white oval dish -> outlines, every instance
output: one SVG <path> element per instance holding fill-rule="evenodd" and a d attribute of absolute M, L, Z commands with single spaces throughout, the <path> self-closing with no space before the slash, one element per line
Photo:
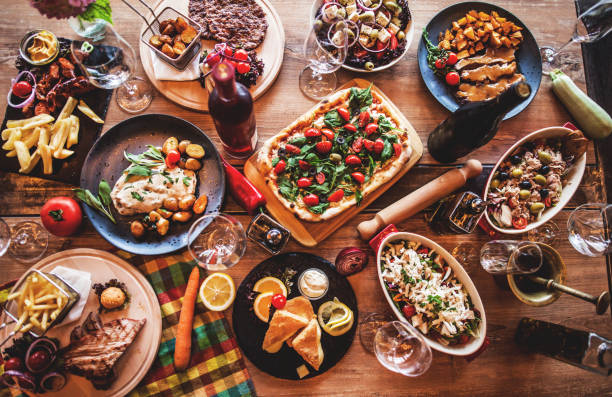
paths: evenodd
<path fill-rule="evenodd" d="M 539 227 L 551 219 L 562 210 L 564 206 L 568 203 L 573 195 L 576 191 L 584 174 L 586 163 L 586 152 L 581 157 L 577 159 L 571 167 L 561 194 L 559 203 L 555 206 L 545 210 L 544 211 L 539 221 L 530 223 L 525 229 L 518 229 L 504 228 L 495 224 L 489 216 L 489 210 L 485 211 L 485 217 L 489 225 L 495 230 L 500 233 L 513 235 L 522 234 Z M 484 200 L 487 200 L 489 189 L 493 176 L 503 161 L 507 158 L 520 146 L 526 142 L 544 138 L 553 138 L 565 136 L 573 131 L 564 127 L 548 127 L 531 133 L 519 140 L 502 155 L 498 161 L 490 174 L 485 187 Z"/>
<path fill-rule="evenodd" d="M 472 338 L 468 343 L 460 345 L 446 346 L 424 335 L 425 339 L 430 347 L 435 350 L 448 354 L 458 356 L 466 356 L 477 352 L 484 342 L 486 334 L 486 317 L 483 304 L 476 288 L 470 277 L 459 262 L 447 251 L 442 247 L 433 241 L 423 236 L 417 234 L 406 232 L 399 232 L 390 234 L 384 238 L 379 247 L 377 254 L 377 267 L 378 279 L 386 299 L 397 318 L 403 321 L 410 322 L 395 305 L 385 286 L 381 272 L 381 254 L 384 247 L 388 242 L 398 240 L 405 240 L 417 242 L 439 253 L 452 270 L 457 278 L 463 285 L 470 296 L 475 308 L 481 313 L 481 322 L 478 331 L 478 335 Z"/>
<path fill-rule="evenodd" d="M 341 66 L 345 69 L 357 72 L 370 73 L 379 71 L 384 70 L 391 67 L 401 60 L 406 54 L 413 40 L 414 36 L 414 24 L 413 15 L 411 12 L 411 18 L 406 29 L 404 31 L 406 35 L 406 45 L 403 53 L 398 57 L 392 61 L 385 65 L 380 66 L 375 68 L 371 70 L 367 70 L 358 68 L 344 64 Z M 312 5 L 311 10 L 310 16 L 311 26 L 318 10 L 324 2 L 323 0 L 315 0 Z"/>

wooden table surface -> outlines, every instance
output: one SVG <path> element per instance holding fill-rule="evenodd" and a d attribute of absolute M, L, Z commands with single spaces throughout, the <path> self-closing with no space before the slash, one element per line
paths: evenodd
<path fill-rule="evenodd" d="M 478 289 L 486 310 L 490 345 L 482 355 L 472 362 L 435 352 L 432 366 L 426 374 L 417 378 L 404 377 L 386 370 L 362 348 L 357 338 L 348 353 L 335 368 L 316 378 L 298 382 L 279 380 L 261 372 L 246 361 L 257 391 L 261 396 L 352 395 L 435 395 L 452 393 L 458 395 L 612 395 L 612 383 L 609 379 L 543 356 L 524 352 L 512 340 L 520 317 L 528 316 L 577 328 L 594 330 L 605 336 L 612 336 L 610 315 L 597 316 L 592 305 L 568 296 L 563 296 L 549 307 L 535 308 L 521 303 L 507 290 L 501 289 L 475 261 L 466 266 Z M 298 89 L 298 73 L 306 64 L 300 57 L 311 3 L 305 0 L 271 0 L 283 22 L 286 35 L 285 59 L 277 80 L 268 93 L 256 102 L 255 108 L 261 144 L 313 105 Z M 338 75 L 341 84 L 357 76 L 369 78 L 389 96 L 411 122 L 425 144 L 429 132 L 449 114 L 428 92 L 420 77 L 416 57 L 416 51 L 421 29 L 439 10 L 455 2 L 415 0 L 410 2 L 417 34 L 405 58 L 388 70 L 370 76 L 341 71 Z M 572 201 L 554 220 L 560 227 L 561 235 L 556 246 L 567 263 L 567 284 L 595 295 L 608 288 L 605 258 L 585 258 L 570 246 L 567 239 L 566 222 L 572 209 L 584 202 L 606 200 L 599 157 L 591 144 L 589 148 L 587 173 L 591 182 L 582 186 Z M 470 155 L 491 166 L 514 141 L 530 132 L 544 127 L 561 125 L 571 118 L 551 92 L 549 80 L 544 79 L 535 100 L 524 112 L 503 124 L 494 140 Z M 285 251 L 310 251 L 333 261 L 340 248 L 350 246 L 369 247 L 357 237 L 356 226 L 375 212 L 449 169 L 436 163 L 426 151 L 420 163 L 371 206 L 316 248 L 305 249 L 292 240 Z M 39 179 L 0 172 L 0 215 L 11 225 L 23 220 L 37 220 L 40 207 L 49 197 L 70 194 L 71 186 Z M 516 1 L 505 0 L 494 2 L 515 14 L 531 29 L 538 43 L 560 45 L 570 37 L 576 13 L 573 2 L 568 0 Z M 15 53 L 18 40 L 31 28 L 45 27 L 59 35 L 72 33 L 66 21 L 46 20 L 26 1 L 6 2 L 1 5 L 4 24 L 0 25 L 0 55 Z M 358 298 L 360 316 L 389 309 L 377 281 L 375 266 L 370 264 L 365 270 L 349 278 Z M 488 238 L 482 231 L 469 235 L 436 236 L 427 226 L 420 214 L 397 225 L 399 229 L 418 233 L 432 238 L 449 250 L 461 243 L 468 244 L 476 253 Z M 147 113 L 165 113 L 183 118 L 199 126 L 219 145 L 210 115 L 184 110 L 157 93 Z M 85 247 L 107 250 L 112 247 L 86 222 L 80 234 L 70 238 L 51 237 L 48 254 L 72 248 Z M 120 1 L 112 0 L 116 29 L 137 49 L 140 20 Z M 250 269 L 269 255 L 250 242 L 245 257 L 229 272 L 238 284 Z M 0 283 L 21 275 L 29 266 L 13 260 L 7 255 L 0 259 Z M 120 110 L 113 99 L 103 131 L 130 116 Z M 234 215 L 246 226 L 251 218 L 228 197 L 222 210 Z M 0 64 L 0 90 L 5 92 L 15 71 L 11 63 Z M 5 95 L 0 95 L 0 109 L 6 105 Z M 580 51 L 580 47 L 574 44 L 572 51 Z"/>

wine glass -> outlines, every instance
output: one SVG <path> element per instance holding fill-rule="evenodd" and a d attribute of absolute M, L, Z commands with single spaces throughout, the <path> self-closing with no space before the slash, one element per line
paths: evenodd
<path fill-rule="evenodd" d="M 460 243 L 452 249 L 451 254 L 462 266 L 468 273 L 473 270 L 474 264 L 478 263 L 479 258 L 477 248 L 471 243 Z"/>
<path fill-rule="evenodd" d="M 554 246 L 558 239 L 560 232 L 559 226 L 553 221 L 548 221 L 539 227 L 535 229 L 530 230 L 527 236 L 529 241 L 535 242 L 539 242 L 550 246 Z"/>
<path fill-rule="evenodd" d="M 25 221 L 15 224 L 12 229 L 8 226 L 4 220 L 0 219 L 0 256 L 2 256 L 8 251 L 13 258 L 20 262 L 27 263 L 33 262 L 41 258 L 47 250 L 48 244 L 48 234 L 44 228 L 38 223 L 31 221 Z"/>
<path fill-rule="evenodd" d="M 540 51 L 542 57 L 544 74 L 546 74 L 555 69 L 560 69 L 566 72 L 570 71 L 573 64 L 580 63 L 580 59 L 573 59 L 569 56 L 560 56 L 561 51 L 572 43 L 589 43 L 594 42 L 602 38 L 612 31 L 612 0 L 601 0 L 579 16 L 575 22 L 573 35 L 569 41 L 557 49 L 550 46 L 541 46 Z"/>
<path fill-rule="evenodd" d="M 419 376 L 426 372 L 430 367 L 432 360 L 432 353 L 422 334 L 412 326 L 406 322 L 398 321 L 393 321 L 381 326 L 377 331 L 374 340 L 374 351 L 379 362 L 388 369 L 406 376 L 414 377 Z"/>
<path fill-rule="evenodd" d="M 141 78 L 133 75 L 137 65 L 137 59 L 133 49 L 124 38 L 117 33 L 109 23 L 100 23 L 96 32 L 91 33 L 87 38 L 79 38 L 72 41 L 71 46 L 72 54 L 84 74 L 94 86 L 104 89 L 113 89 L 117 88 L 116 97 L 117 104 L 126 112 L 135 113 L 142 111 L 150 105 L 153 97 L 153 92 L 149 84 Z"/>
<path fill-rule="evenodd" d="M 380 313 L 374 312 L 362 317 L 362 319 L 359 324 L 359 334 L 360 342 L 367 352 L 374 354 L 374 341 L 376 333 L 380 327 L 394 320 L 394 317 L 388 313 Z"/>
<path fill-rule="evenodd" d="M 569 233 L 568 237 L 571 244 L 581 254 L 594 257 L 608 254 L 612 252 L 612 243 L 610 235 L 612 231 L 611 225 L 612 217 L 612 205 L 601 203 L 588 203 L 577 207 L 569 216 L 567 226 Z"/>
<path fill-rule="evenodd" d="M 530 241 L 494 240 L 484 244 L 480 252 L 480 262 L 483 269 L 489 273 L 496 274 L 527 274 L 536 272 L 542 266 L 543 260 L 543 255 L 541 249 L 538 244 Z"/>
<path fill-rule="evenodd" d="M 325 21 L 320 13 L 314 20 L 304 45 L 304 57 L 309 63 L 301 72 L 299 78 L 299 85 L 302 92 L 307 96 L 316 100 L 321 100 L 334 92 L 337 85 L 337 79 L 334 72 L 341 67 L 345 60 L 348 52 L 349 32 L 350 28 L 348 22 L 341 18 Z"/>
<path fill-rule="evenodd" d="M 201 217 L 193 223 L 188 232 L 188 247 L 191 254 L 198 262 L 201 266 L 214 271 L 227 269 L 238 263 L 246 249 L 246 234 L 240 222 L 230 215 L 218 213 L 212 213 Z"/>

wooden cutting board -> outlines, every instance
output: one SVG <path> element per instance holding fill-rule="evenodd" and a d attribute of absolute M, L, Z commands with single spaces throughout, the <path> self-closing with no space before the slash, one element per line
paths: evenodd
<path fill-rule="evenodd" d="M 266 208 L 277 220 L 291 232 L 293 237 L 304 246 L 311 247 L 315 246 L 326 238 L 345 223 L 368 206 L 395 183 L 411 168 L 418 162 L 423 153 L 423 145 L 415 129 L 386 95 L 375 86 L 371 86 L 374 91 L 388 102 L 392 111 L 397 114 L 400 121 L 400 127 L 407 129 L 409 134 L 413 151 L 409 160 L 405 165 L 392 179 L 364 198 L 360 206 L 354 206 L 329 220 L 321 222 L 310 222 L 299 219 L 280 202 L 265 182 L 265 177 L 259 171 L 256 164 L 257 152 L 248 159 L 244 167 L 244 172 L 247 178 L 260 190 L 267 200 Z M 339 89 L 344 89 L 352 87 L 366 88 L 372 83 L 362 79 L 353 79 Z M 318 103 L 309 112 L 318 107 Z"/>

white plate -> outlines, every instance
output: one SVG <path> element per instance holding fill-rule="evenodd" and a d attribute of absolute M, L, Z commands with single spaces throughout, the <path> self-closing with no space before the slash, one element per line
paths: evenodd
<path fill-rule="evenodd" d="M 468 343 L 459 345 L 446 346 L 424 335 L 426 341 L 432 349 L 448 354 L 458 356 L 466 356 L 475 353 L 482 345 L 485 339 L 486 333 L 486 317 L 484 308 L 481 299 L 475 286 L 468 274 L 453 256 L 449 252 L 433 241 L 420 235 L 406 232 L 398 232 L 390 234 L 384 238 L 379 247 L 377 254 L 377 270 L 379 282 L 389 305 L 399 320 L 411 323 L 396 306 L 387 290 L 381 274 L 381 254 L 383 249 L 388 242 L 398 240 L 404 240 L 416 242 L 440 254 L 445 261 L 451 268 L 456 278 L 461 282 L 471 298 L 474 307 L 480 312 L 481 320 L 477 334 Z"/>
<path fill-rule="evenodd" d="M 372 70 L 368 70 L 351 66 L 344 64 L 341 66 L 345 69 L 353 71 L 358 72 L 370 73 L 379 71 L 384 70 L 391 67 L 401 60 L 405 55 L 410 47 L 413 40 L 414 34 L 414 16 L 411 11 L 411 18 L 408 25 L 404 31 L 406 35 L 406 45 L 403 53 L 398 57 L 389 63 L 382 66 L 376 67 Z M 324 0 L 314 0 L 311 10 L 311 25 L 318 11 Z"/>
<path fill-rule="evenodd" d="M 485 211 L 485 216 L 487 221 L 491 227 L 500 233 L 513 235 L 522 234 L 539 227 L 543 224 L 547 222 L 563 209 L 577 190 L 584 173 L 586 165 L 586 153 L 584 153 L 571 167 L 561 194 L 560 199 L 557 205 L 543 211 L 542 215 L 539 221 L 531 223 L 524 229 L 505 228 L 497 226 L 489 216 L 489 210 Z M 550 138 L 563 137 L 573 131 L 564 127 L 548 127 L 531 133 L 518 141 L 500 157 L 489 177 L 485 188 L 484 199 L 486 201 L 493 176 L 502 162 L 508 157 L 520 146 L 525 142 L 545 138 Z"/>

